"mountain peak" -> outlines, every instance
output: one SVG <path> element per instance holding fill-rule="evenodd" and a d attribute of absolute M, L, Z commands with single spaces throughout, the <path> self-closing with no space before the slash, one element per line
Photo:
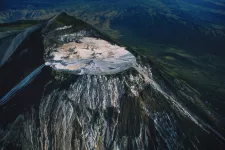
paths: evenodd
<path fill-rule="evenodd" d="M 94 28 L 90 25 L 64 12 L 52 18 L 36 29 L 32 27 L 3 40 L 0 44 L 10 47 L 5 58 L 7 62 L 0 70 L 0 87 L 5 87 L 0 90 L 0 141 L 0 149 L 58 149 L 62 150 L 85 149 L 128 149 L 132 150 L 141 149 L 218 149 L 225 146 L 224 132 L 213 123 L 217 121 L 217 116 L 201 101 L 202 95 L 184 81 L 169 75 L 165 70 L 159 70 L 152 65 L 148 57 L 144 57 L 138 54 L 132 55 L 126 47 L 120 46 L 104 34 Z M 219 123 L 223 125 L 223 119 Z"/>
<path fill-rule="evenodd" d="M 70 15 L 66 12 L 62 12 L 58 15 L 61 16 L 68 16 Z"/>

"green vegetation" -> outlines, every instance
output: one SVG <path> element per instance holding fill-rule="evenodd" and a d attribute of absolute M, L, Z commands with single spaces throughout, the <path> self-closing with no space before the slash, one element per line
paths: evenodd
<path fill-rule="evenodd" d="M 160 51 L 156 50 L 153 49 L 155 48 L 151 48 L 150 52 L 154 55 L 151 55 L 151 59 L 158 65 L 158 67 L 164 70 L 170 75 L 174 77 L 178 78 L 184 81 L 198 89 L 202 92 L 207 94 L 218 98 L 222 100 L 225 96 L 225 91 L 224 93 L 225 85 L 225 77 L 224 79 L 225 72 L 224 68 L 225 64 L 225 60 L 224 60 L 218 56 L 205 55 L 201 56 L 196 56 L 192 54 L 187 53 L 187 52 L 172 48 L 164 49 Z M 146 54 L 144 55 L 148 55 L 150 54 Z"/>
<path fill-rule="evenodd" d="M 174 57 L 170 56 L 165 56 L 164 58 L 171 61 L 175 61 L 176 59 Z"/>
<path fill-rule="evenodd" d="M 29 24 L 22 24 L 20 25 L 15 25 L 3 27 L 0 28 L 0 32 L 8 31 L 17 30 L 22 30 L 33 25 Z"/>
<path fill-rule="evenodd" d="M 36 24 L 40 22 L 41 21 L 27 20 L 21 20 L 16 22 L 10 23 L 8 23 L 0 24 L 0 32 L 11 31 L 19 30 L 23 30 Z"/>

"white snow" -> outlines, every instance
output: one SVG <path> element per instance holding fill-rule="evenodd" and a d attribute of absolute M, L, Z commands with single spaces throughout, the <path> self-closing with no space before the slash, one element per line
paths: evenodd
<path fill-rule="evenodd" d="M 123 71 L 130 68 L 136 61 L 135 57 L 128 51 L 127 51 L 125 47 L 121 47 L 117 45 L 114 45 L 104 40 L 91 37 L 83 37 L 77 42 L 72 42 L 64 44 L 56 49 L 56 51 L 50 54 L 54 57 L 52 61 L 46 62 L 46 65 L 49 65 L 56 69 L 61 70 L 66 70 L 71 71 L 77 74 L 111 74 Z"/>
<path fill-rule="evenodd" d="M 65 26 L 57 28 L 56 30 L 63 30 L 67 29 L 72 28 L 72 25 L 68 26 Z"/>

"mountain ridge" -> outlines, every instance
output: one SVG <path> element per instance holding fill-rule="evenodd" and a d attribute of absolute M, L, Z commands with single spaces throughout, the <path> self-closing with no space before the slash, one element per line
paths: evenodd
<path fill-rule="evenodd" d="M 2 120 L 0 127 L 0 147 L 6 149 L 82 149 L 184 149 L 191 148 L 195 149 L 216 148 L 223 148 L 225 144 L 223 136 L 225 135 L 222 127 L 217 124 L 220 120 L 220 116 L 217 116 L 200 98 L 200 94 L 183 82 L 156 68 L 149 58 L 141 55 L 131 49 L 129 49 L 134 55 L 140 70 L 133 68 L 127 70 L 116 74 L 106 75 L 82 75 L 72 74 L 68 72 L 56 70 L 46 66 L 35 78 L 31 77 L 32 81 L 24 87 L 16 92 L 14 96 L 10 98 L 6 104 L 0 106 L 0 120 Z M 18 81 L 27 77 L 33 72 L 36 72 L 37 67 L 45 63 L 45 52 L 55 44 L 49 43 L 42 34 L 59 32 L 55 38 L 85 30 L 89 33 L 89 37 L 96 37 L 96 33 L 92 32 L 85 26 L 79 26 L 82 22 L 76 20 L 70 20 L 72 28 L 65 28 L 65 24 L 70 25 L 64 20 L 73 18 L 64 16 L 62 22 L 56 19 L 57 17 L 51 19 L 39 30 L 30 34 L 5 64 L 14 67 L 20 66 L 23 70 L 32 64 L 32 67 L 27 74 L 14 75 L 18 72 L 12 68 L 11 73 L 4 77 L 5 83 L 1 83 L 1 87 L 7 85 L 12 77 L 17 79 L 14 85 L 20 84 Z M 0 71 L 5 72 L 10 71 L 9 67 L 1 67 Z M 98 37 L 104 40 L 106 36 L 98 32 Z M 32 59 L 23 59 L 25 56 Z M 144 79 L 146 75 L 150 80 Z M 63 43 L 73 42 L 69 40 Z M 23 57 L 19 56 L 23 52 Z"/>

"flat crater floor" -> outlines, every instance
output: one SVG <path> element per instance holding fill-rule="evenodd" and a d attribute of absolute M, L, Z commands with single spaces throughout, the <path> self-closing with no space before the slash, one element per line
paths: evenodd
<path fill-rule="evenodd" d="M 104 40 L 91 37 L 83 37 L 75 42 L 71 42 L 64 44 L 60 47 L 54 49 L 52 53 L 50 54 L 52 58 L 51 60 L 47 60 L 46 64 L 58 70 L 67 71 L 71 72 L 75 74 L 86 74 L 99 75 L 114 74 L 128 69 L 132 67 L 136 62 L 135 56 L 130 53 L 125 47 L 121 47 L 117 45 L 114 45 Z"/>

